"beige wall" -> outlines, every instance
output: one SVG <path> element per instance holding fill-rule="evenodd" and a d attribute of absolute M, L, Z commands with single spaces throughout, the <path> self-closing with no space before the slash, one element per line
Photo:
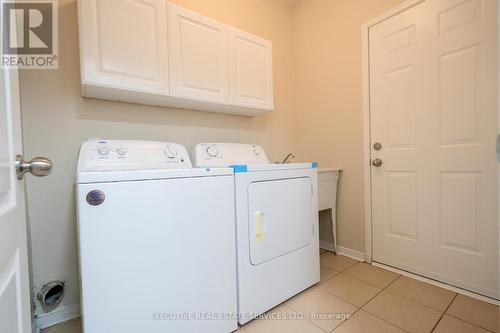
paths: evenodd
<path fill-rule="evenodd" d="M 275 105 L 276 110 L 272 113 L 252 118 L 144 106 L 80 98 L 80 87 L 77 24 L 75 0 L 60 0 L 59 42 L 60 48 L 60 69 L 52 71 L 22 71 L 21 79 L 25 156 L 43 155 L 53 159 L 55 166 L 53 174 L 45 179 L 28 178 L 28 192 L 30 223 L 32 238 L 32 261 L 35 289 L 50 280 L 61 279 L 68 282 L 68 293 L 64 304 L 77 304 L 79 297 L 75 206 L 74 201 L 74 176 L 79 146 L 86 138 L 143 139 L 179 142 L 191 149 L 197 142 L 206 141 L 252 142 L 263 146 L 273 161 L 283 158 L 288 152 L 295 152 L 299 160 L 316 160 L 323 166 L 338 166 L 344 169 L 339 194 L 339 237 L 341 245 L 359 251 L 364 251 L 363 204 L 361 79 L 361 46 L 360 25 L 403 0 L 303 0 L 292 6 L 297 1 L 281 0 L 172 0 L 177 4 L 264 37 L 273 41 Z M 38 307 L 37 313 L 45 312 Z"/>
<path fill-rule="evenodd" d="M 80 97 L 80 84 L 76 5 L 74 0 L 60 0 L 59 42 L 60 48 L 60 70 L 22 71 L 21 76 L 22 105 L 25 153 L 27 157 L 42 155 L 51 158 L 55 165 L 53 175 L 44 179 L 28 178 L 28 192 L 30 223 L 32 239 L 32 257 L 34 285 L 37 290 L 44 283 L 51 280 L 60 279 L 67 281 L 68 291 L 64 304 L 76 304 L 79 298 L 76 223 L 74 197 L 74 176 L 79 146 L 86 138 L 133 139 L 143 139 L 179 142 L 192 149 L 196 143 L 203 141 L 221 141 L 250 142 L 260 144 L 265 148 L 271 159 L 280 159 L 288 152 L 294 150 L 297 138 L 293 98 L 293 9 L 287 0 L 173 0 L 178 4 L 273 41 L 275 105 L 275 112 L 258 117 L 252 118 L 135 105 L 86 99 Z M 38 307 L 37 313 L 45 312 Z"/>
<path fill-rule="evenodd" d="M 296 69 L 296 88 L 295 105 L 298 117 L 299 135 L 299 150 L 301 158 L 307 160 L 317 160 L 320 167 L 340 167 L 344 169 L 340 183 L 338 205 L 338 236 L 340 245 L 364 253 L 363 188 L 363 140 L 361 62 L 361 25 L 367 21 L 405 0 L 301 0 L 295 8 L 294 18 Z"/>

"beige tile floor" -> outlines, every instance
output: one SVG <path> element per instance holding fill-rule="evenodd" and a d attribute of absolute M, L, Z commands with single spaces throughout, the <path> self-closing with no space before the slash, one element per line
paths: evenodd
<path fill-rule="evenodd" d="M 286 318 L 281 320 L 263 319 L 255 320 L 240 328 L 236 333 L 322 333 L 326 332 L 349 333 L 368 332 L 372 333 L 423 332 L 454 333 L 476 333 L 499 332 L 499 307 L 406 277 L 345 257 L 325 252 L 321 254 L 321 282 L 284 303 L 269 312 Z M 42 333 L 81 333 L 81 322 L 77 319 L 46 329 Z M 302 319 L 298 314 L 306 316 Z"/>

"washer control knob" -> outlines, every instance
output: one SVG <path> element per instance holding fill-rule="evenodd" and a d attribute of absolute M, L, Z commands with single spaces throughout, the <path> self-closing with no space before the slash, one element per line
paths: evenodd
<path fill-rule="evenodd" d="M 207 154 L 211 157 L 217 157 L 218 153 L 218 151 L 216 147 L 215 147 L 212 146 L 207 148 Z"/>
<path fill-rule="evenodd" d="M 105 156 L 109 155 L 110 151 L 109 148 L 105 147 L 100 147 L 98 151 L 99 155 L 104 156 Z"/>
<path fill-rule="evenodd" d="M 123 156 L 126 155 L 127 151 L 125 148 L 121 147 L 120 147 L 116 149 L 116 151 L 119 156 Z"/>
<path fill-rule="evenodd" d="M 164 151 L 165 155 L 169 158 L 172 159 L 176 157 L 178 153 L 177 154 L 177 150 L 173 147 L 171 146 L 167 146 Z"/>

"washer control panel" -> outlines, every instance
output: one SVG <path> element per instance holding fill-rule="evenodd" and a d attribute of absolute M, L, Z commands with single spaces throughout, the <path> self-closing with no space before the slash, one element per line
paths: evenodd
<path fill-rule="evenodd" d="M 199 143 L 195 149 L 195 165 L 198 167 L 227 167 L 232 165 L 249 164 L 269 164 L 269 161 L 262 147 L 252 144 L 226 143 Z"/>
<path fill-rule="evenodd" d="M 152 170 L 159 169 L 169 169 L 192 168 L 191 160 L 184 146 L 180 144 L 174 143 L 147 141 L 117 140 L 90 140 L 82 143 L 78 165 L 79 172 L 108 171 Z"/>

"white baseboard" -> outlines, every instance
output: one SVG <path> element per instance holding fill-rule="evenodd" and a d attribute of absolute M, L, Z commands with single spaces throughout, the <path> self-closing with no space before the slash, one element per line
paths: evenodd
<path fill-rule="evenodd" d="M 335 252 L 334 248 L 333 243 L 328 242 L 326 241 L 322 241 L 320 240 L 319 242 L 321 250 L 322 249 L 327 250 L 331 252 Z"/>
<path fill-rule="evenodd" d="M 363 262 L 365 261 L 365 253 L 364 253 L 354 250 L 345 247 L 339 246 L 338 247 L 338 254 L 341 255 L 354 259 L 358 261 Z"/>
<path fill-rule="evenodd" d="M 81 313 L 80 304 L 74 304 L 70 305 L 65 305 L 51 312 L 47 313 L 40 314 L 36 316 L 35 327 L 33 328 L 33 332 L 38 332 L 42 329 L 53 326 L 66 321 L 79 317 Z"/>
<path fill-rule="evenodd" d="M 341 255 L 363 262 L 365 261 L 365 254 L 361 252 L 357 251 L 347 248 L 346 247 L 338 246 L 337 249 L 338 253 L 337 254 Z M 333 244 L 330 242 L 324 241 L 320 241 L 320 248 L 323 249 L 327 250 L 331 252 L 335 252 Z"/>

